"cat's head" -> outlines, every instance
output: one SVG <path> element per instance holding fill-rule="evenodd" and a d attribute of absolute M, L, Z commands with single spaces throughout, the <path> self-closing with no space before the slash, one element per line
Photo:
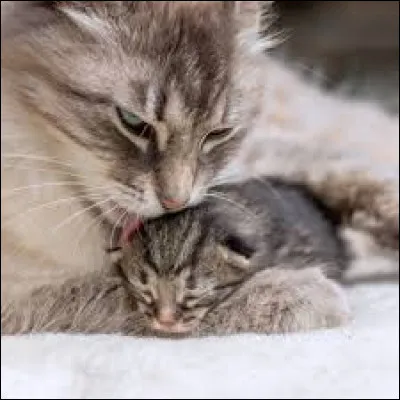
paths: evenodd
<path fill-rule="evenodd" d="M 115 223 L 126 211 L 145 217 L 152 217 L 198 202 L 209 186 L 229 164 L 256 114 L 260 92 L 258 60 L 262 55 L 261 46 L 251 46 L 257 42 L 256 29 L 260 14 L 257 2 L 75 1 L 13 2 L 8 23 L 4 21 L 2 64 L 14 73 L 22 101 L 28 105 L 31 113 L 45 121 L 45 131 L 60 160 L 73 170 L 87 200 L 95 204 Z"/>
<path fill-rule="evenodd" d="M 126 279 L 127 288 L 132 294 L 141 312 L 146 316 L 149 328 L 162 333 L 172 334 L 177 333 L 183 334 L 195 330 L 206 314 L 228 300 L 258 269 L 252 261 L 258 249 L 247 229 L 240 230 L 240 225 L 246 222 L 242 211 L 228 205 L 231 222 L 235 221 L 238 229 L 232 231 L 231 226 L 214 223 L 215 219 L 210 219 L 206 207 L 202 205 L 196 208 L 165 216 L 155 220 L 146 222 L 136 234 L 131 244 L 112 252 L 115 264 Z"/>

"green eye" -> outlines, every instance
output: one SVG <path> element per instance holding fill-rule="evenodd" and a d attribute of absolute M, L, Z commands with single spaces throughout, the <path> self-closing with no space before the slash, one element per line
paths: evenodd
<path fill-rule="evenodd" d="M 119 107 L 117 107 L 117 113 L 120 119 L 123 123 L 133 127 L 142 123 L 143 121 L 135 114 L 125 110 Z"/>
<path fill-rule="evenodd" d="M 152 127 L 135 114 L 121 108 L 117 107 L 116 109 L 118 117 L 123 127 L 131 133 L 144 139 L 150 139 L 153 133 Z"/>

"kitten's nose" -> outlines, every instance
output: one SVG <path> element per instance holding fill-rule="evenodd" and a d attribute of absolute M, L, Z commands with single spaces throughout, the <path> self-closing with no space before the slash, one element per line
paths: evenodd
<path fill-rule="evenodd" d="M 184 208 L 188 201 L 188 199 L 186 200 L 166 198 L 161 198 L 161 202 L 164 208 L 168 210 L 178 210 Z"/>
<path fill-rule="evenodd" d="M 166 309 L 161 309 L 157 317 L 157 320 L 162 326 L 169 327 L 173 326 L 176 322 L 175 314 L 174 310 L 168 308 Z"/>

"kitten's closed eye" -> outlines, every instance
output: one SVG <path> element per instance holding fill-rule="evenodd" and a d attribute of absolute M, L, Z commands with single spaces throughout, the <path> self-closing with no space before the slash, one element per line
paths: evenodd
<path fill-rule="evenodd" d="M 139 291 L 138 301 L 142 302 L 146 305 L 149 306 L 153 306 L 155 305 L 155 301 L 150 291 L 149 290 Z"/>
<path fill-rule="evenodd" d="M 143 285 L 144 283 L 144 285 L 148 283 L 148 277 L 146 273 L 142 270 L 140 270 L 139 273 L 139 280 Z"/>
<path fill-rule="evenodd" d="M 139 116 L 120 107 L 116 107 L 116 112 L 119 120 L 122 126 L 130 135 L 130 139 L 134 141 L 138 146 L 144 150 L 146 147 L 148 142 L 153 139 L 155 135 L 155 131 L 153 127 L 149 124 L 142 120 Z M 125 135 L 127 133 L 123 132 Z"/>

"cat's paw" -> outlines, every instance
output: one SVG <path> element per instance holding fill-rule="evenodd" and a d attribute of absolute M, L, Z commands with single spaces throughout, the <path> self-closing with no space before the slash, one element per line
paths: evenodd
<path fill-rule="evenodd" d="M 398 181 L 385 181 L 374 178 L 363 172 L 349 171 L 344 174 L 329 174 L 318 179 L 307 177 L 303 180 L 321 200 L 322 202 L 341 218 L 344 223 L 354 228 L 370 234 L 379 245 L 399 251 L 399 190 Z"/>
<path fill-rule="evenodd" d="M 201 329 L 203 334 L 230 334 L 242 332 L 280 333 L 306 331 L 323 328 L 331 328 L 345 325 L 350 319 L 350 310 L 343 289 L 337 284 L 324 276 L 320 268 L 310 268 L 305 270 L 268 270 L 262 273 L 251 282 L 243 287 L 235 298 L 214 310 L 203 322 Z"/>
<path fill-rule="evenodd" d="M 306 331 L 323 328 L 331 328 L 341 326 L 347 323 L 350 318 L 350 311 L 344 291 L 339 285 L 324 276 L 320 268 L 311 268 L 306 270 L 288 271 L 268 271 L 263 282 L 251 288 L 245 299 L 245 303 L 240 304 L 243 310 L 242 315 L 246 315 L 243 324 L 247 330 L 268 333 L 277 333 Z"/>
<path fill-rule="evenodd" d="M 334 282 L 319 274 L 320 276 L 315 275 L 300 281 L 296 285 L 296 280 L 287 286 L 283 285 L 283 288 L 276 288 L 271 295 L 272 312 L 269 316 L 271 325 L 271 332 L 291 332 L 306 331 L 324 328 L 332 328 L 341 326 L 347 323 L 350 319 L 350 309 L 344 292 L 342 288 Z"/>

